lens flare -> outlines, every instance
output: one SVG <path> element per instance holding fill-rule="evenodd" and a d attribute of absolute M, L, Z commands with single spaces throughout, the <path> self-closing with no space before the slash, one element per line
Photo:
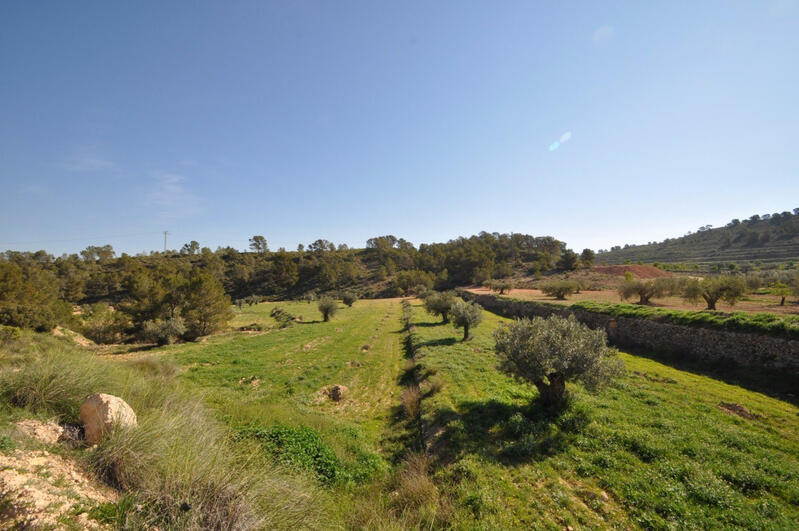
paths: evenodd
<path fill-rule="evenodd" d="M 556 141 L 551 144 L 550 143 L 549 150 L 551 152 L 557 150 L 560 146 L 560 142 L 558 141 Z"/>

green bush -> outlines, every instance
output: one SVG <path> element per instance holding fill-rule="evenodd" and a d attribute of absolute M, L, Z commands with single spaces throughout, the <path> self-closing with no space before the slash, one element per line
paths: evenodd
<path fill-rule="evenodd" d="M 344 304 L 350 307 L 359 299 L 356 293 L 348 291 L 343 293 L 341 297 Z"/>
<path fill-rule="evenodd" d="M 153 342 L 162 345 L 172 344 L 186 332 L 186 327 L 184 321 L 181 317 L 177 317 L 164 320 L 159 319 L 152 321 L 144 321 L 142 328 L 141 335 L 144 340 L 148 342 Z"/>
<path fill-rule="evenodd" d="M 131 326 L 131 319 L 123 312 L 115 311 L 106 304 L 102 303 L 97 303 L 84 308 L 81 321 L 80 332 L 86 337 L 99 344 L 110 344 L 123 342 L 126 337 L 126 332 Z"/>
<path fill-rule="evenodd" d="M 330 483 L 343 478 L 343 471 L 341 463 L 333 450 L 324 443 L 316 431 L 307 427 L 292 427 L 280 424 L 276 424 L 268 428 L 247 428 L 240 430 L 239 435 L 257 440 L 268 453 L 280 463 L 291 468 L 299 469 L 313 473 L 319 480 L 325 483 Z"/>
<path fill-rule="evenodd" d="M 0 344 L 7 342 L 18 340 L 21 338 L 21 330 L 19 327 L 3 325 L 0 325 Z"/>

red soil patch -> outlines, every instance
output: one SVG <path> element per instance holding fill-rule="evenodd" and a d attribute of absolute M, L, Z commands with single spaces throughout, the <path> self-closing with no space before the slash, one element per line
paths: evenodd
<path fill-rule="evenodd" d="M 595 266 L 591 268 L 591 272 L 622 277 L 629 271 L 633 274 L 635 278 L 642 279 L 646 279 L 672 276 L 667 272 L 659 269 L 651 265 L 612 265 L 608 266 Z"/>

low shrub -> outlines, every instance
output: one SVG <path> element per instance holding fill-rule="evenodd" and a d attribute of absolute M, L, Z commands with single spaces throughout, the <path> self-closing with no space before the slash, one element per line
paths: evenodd
<path fill-rule="evenodd" d="M 20 328 L 14 326 L 0 325 L 0 344 L 12 341 L 19 340 L 22 336 Z"/>
<path fill-rule="evenodd" d="M 147 321 L 142 324 L 141 336 L 144 341 L 156 343 L 159 345 L 165 345 L 172 344 L 186 332 L 186 326 L 184 320 L 180 317 L 163 320 L 159 319 Z"/>
<path fill-rule="evenodd" d="M 132 324 L 128 315 L 122 312 L 115 311 L 107 305 L 103 303 L 96 303 L 84 309 L 80 328 L 80 332 L 86 337 L 99 344 L 109 344 L 122 342 L 126 337 L 126 331 L 131 328 Z"/>
<path fill-rule="evenodd" d="M 294 315 L 286 311 L 280 307 L 276 306 L 271 310 L 270 315 L 278 324 L 280 328 L 285 328 L 292 325 L 294 323 L 295 317 Z"/>
<path fill-rule="evenodd" d="M 565 300 L 568 296 L 578 291 L 578 284 L 573 281 L 556 281 L 543 284 L 540 289 L 546 295 L 554 297 L 559 300 Z"/>
<path fill-rule="evenodd" d="M 257 440 L 268 454 L 275 458 L 278 462 L 291 468 L 303 470 L 313 473 L 319 480 L 325 483 L 331 483 L 343 478 L 343 468 L 334 451 L 324 443 L 316 431 L 308 427 L 292 427 L 280 424 L 276 424 L 268 428 L 245 428 L 239 431 L 239 435 Z"/>

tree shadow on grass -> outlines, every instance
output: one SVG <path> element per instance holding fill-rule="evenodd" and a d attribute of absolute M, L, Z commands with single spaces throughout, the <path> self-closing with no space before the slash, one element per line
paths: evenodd
<path fill-rule="evenodd" d="M 412 328 L 413 327 L 435 327 L 444 325 L 449 324 L 439 321 L 437 322 L 417 322 L 411 323 Z"/>
<path fill-rule="evenodd" d="M 491 400 L 483 402 L 463 402 L 457 405 L 457 411 L 450 408 L 440 408 L 429 422 L 429 433 L 437 435 L 431 447 L 432 452 L 445 462 L 455 460 L 460 454 L 469 453 L 507 465 L 514 465 L 547 459 L 566 450 L 580 431 L 591 422 L 587 410 L 568 401 L 559 409 L 544 408 L 538 401 L 521 405 Z"/>
<path fill-rule="evenodd" d="M 429 340 L 418 344 L 418 348 L 432 347 L 443 346 L 449 346 L 454 345 L 457 341 L 457 339 L 453 337 L 447 337 L 433 340 Z"/>
<path fill-rule="evenodd" d="M 739 366 L 730 360 L 707 361 L 680 355 L 652 352 L 651 350 L 632 348 L 623 348 L 627 353 L 667 365 L 676 369 L 708 377 L 764 394 L 795 405 L 799 407 L 799 379 L 794 371 L 765 368 L 755 368 Z"/>

